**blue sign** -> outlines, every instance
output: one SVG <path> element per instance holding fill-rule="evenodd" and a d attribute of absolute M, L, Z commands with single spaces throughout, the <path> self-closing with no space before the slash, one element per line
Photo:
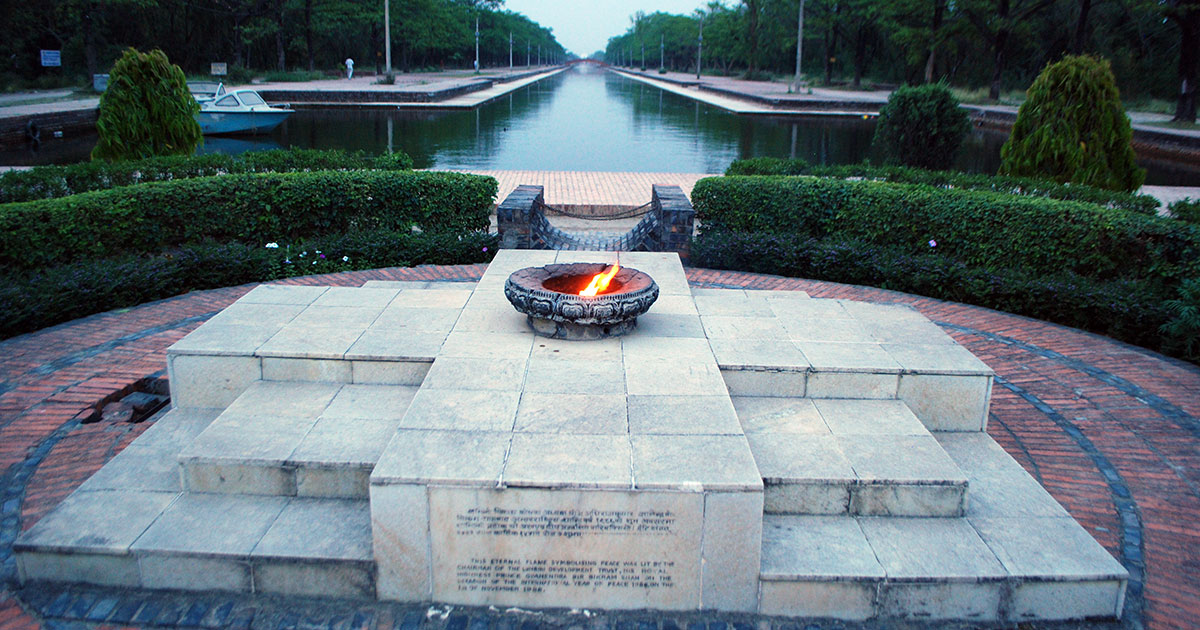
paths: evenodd
<path fill-rule="evenodd" d="M 44 67 L 61 67 L 61 50 L 40 50 L 41 58 L 41 65 Z"/>

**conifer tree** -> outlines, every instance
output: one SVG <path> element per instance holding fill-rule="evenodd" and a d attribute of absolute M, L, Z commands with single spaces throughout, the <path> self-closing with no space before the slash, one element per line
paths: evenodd
<path fill-rule="evenodd" d="M 1033 82 L 1021 107 L 1009 138 L 1002 148 L 1000 174 L 1046 178 L 1062 183 L 1071 182 L 1114 190 L 1133 191 L 1140 187 L 1145 177 L 1145 170 L 1137 166 L 1131 142 L 1132 134 L 1131 124 L 1121 102 L 1109 61 L 1089 56 L 1067 56 L 1046 67 Z"/>
<path fill-rule="evenodd" d="M 191 155 L 202 140 L 200 126 L 193 116 L 200 108 L 189 92 L 184 74 L 180 68 L 170 63 L 161 49 L 142 54 L 130 47 L 114 65 L 110 73 L 108 88 L 100 99 L 97 127 L 99 138 L 91 158 L 111 161 L 145 158 L 160 155 Z"/>

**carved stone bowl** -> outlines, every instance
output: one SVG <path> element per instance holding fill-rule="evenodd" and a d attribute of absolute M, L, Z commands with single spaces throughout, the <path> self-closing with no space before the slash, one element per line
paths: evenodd
<path fill-rule="evenodd" d="M 658 286 L 650 276 L 633 268 L 622 267 L 613 278 L 607 290 L 597 296 L 579 296 L 579 292 L 585 289 L 593 276 L 611 267 L 603 263 L 570 263 L 524 268 L 511 274 L 505 285 L 505 296 L 519 312 L 526 314 L 533 331 L 542 336 L 564 339 L 597 339 L 624 334 L 636 328 L 636 319 L 650 308 L 659 295 Z"/>

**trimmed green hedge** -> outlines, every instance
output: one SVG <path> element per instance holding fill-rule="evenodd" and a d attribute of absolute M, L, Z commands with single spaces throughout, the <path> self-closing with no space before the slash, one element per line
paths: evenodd
<path fill-rule="evenodd" d="M 934 171 L 898 166 L 873 166 L 866 164 L 814 166 L 800 159 L 752 158 L 734 161 L 724 175 L 803 175 L 842 179 L 853 178 L 904 184 L 922 184 L 940 188 L 993 191 L 1008 194 L 1085 202 L 1150 215 L 1157 214 L 1159 201 L 1153 196 L 1112 191 L 1083 185 L 1061 184 L 1051 181 L 1020 177 L 994 176 L 946 171 Z"/>
<path fill-rule="evenodd" d="M 0 204 L 61 197 L 92 191 L 149 182 L 211 176 L 234 173 L 289 172 L 374 169 L 387 170 L 411 170 L 412 158 L 401 152 L 376 156 L 354 152 L 293 149 L 243 153 L 239 155 L 211 154 L 192 156 L 170 156 L 111 163 L 99 160 L 61 166 L 40 166 L 24 171 L 10 171 L 0 175 Z"/>
<path fill-rule="evenodd" d="M 420 230 L 468 233 L 489 228 L 489 214 L 499 186 L 494 178 L 453 173 L 402 171 L 341 171 L 281 174 L 239 174 L 143 184 L 65 197 L 0 206 L 0 265 L 10 269 L 31 269 L 85 260 L 136 254 L 156 254 L 173 247 L 208 241 L 254 245 L 297 240 L 330 233 L 344 233 L 362 230 Z"/>
<path fill-rule="evenodd" d="M 947 190 L 924 186 L 802 177 L 726 177 L 700 179 L 691 196 L 703 231 L 791 234 L 819 239 L 838 238 L 894 247 L 911 256 L 933 250 L 969 266 L 990 271 L 1013 269 L 1036 274 L 1072 273 L 1097 280 L 1124 278 L 1178 283 L 1182 278 L 1200 275 L 1200 227 L 1087 204 L 979 191 Z"/>
<path fill-rule="evenodd" d="M 482 232 L 459 234 L 444 232 L 423 232 L 375 230 L 319 237 L 271 250 L 259 244 L 225 243 L 199 243 L 151 256 L 128 256 L 115 259 L 95 259 L 31 272 L 10 274 L 0 279 L 0 339 L 115 308 L 128 307 L 193 291 L 296 276 L 385 267 L 425 264 L 464 264 L 490 261 L 496 249 L 496 237 Z"/>
<path fill-rule="evenodd" d="M 1200 199 L 1185 198 L 1172 203 L 1169 207 L 1169 212 L 1172 217 L 1179 220 L 1194 224 L 1200 224 Z"/>
<path fill-rule="evenodd" d="M 886 246 L 850 239 L 831 238 L 824 240 L 797 234 L 706 232 L 693 242 L 692 261 L 696 266 L 789 276 L 871 286 L 983 306 L 1080 328 L 1160 351 L 1196 359 L 1189 352 L 1189 329 L 1165 326 L 1179 320 L 1163 301 L 1172 294 L 1144 282 L 1123 280 L 1099 281 L 1069 273 L 1042 274 L 1010 269 L 989 272 L 935 253 L 914 254 L 901 247 Z"/>

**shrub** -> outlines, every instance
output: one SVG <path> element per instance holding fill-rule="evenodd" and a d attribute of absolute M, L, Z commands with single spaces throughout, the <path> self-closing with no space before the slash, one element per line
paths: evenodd
<path fill-rule="evenodd" d="M 1189 278 L 1181 284 L 1176 298 L 1166 301 L 1164 305 L 1172 318 L 1164 324 L 1159 329 L 1164 336 L 1169 349 L 1194 362 L 1200 362 L 1200 278 Z"/>
<path fill-rule="evenodd" d="M 90 191 L 154 181 L 183 179 L 233 173 L 371 169 L 392 170 L 409 170 L 412 165 L 412 158 L 401 152 L 374 157 L 358 152 L 292 149 L 243 153 L 239 155 L 213 154 L 190 156 L 163 156 L 137 160 L 114 162 L 94 161 L 61 166 L 40 166 L 27 170 L 15 170 L 0 174 L 0 204 L 66 196 Z"/>
<path fill-rule="evenodd" d="M 1172 203 L 1168 208 L 1169 213 L 1173 218 L 1193 224 L 1200 224 L 1200 199 L 1194 200 L 1186 198 Z"/>
<path fill-rule="evenodd" d="M 874 141 L 891 161 L 922 168 L 945 169 L 953 163 L 957 152 L 970 128 L 968 116 L 945 84 L 932 84 L 920 86 L 902 86 L 891 94 L 887 103 L 881 108 Z"/>
<path fill-rule="evenodd" d="M 230 243 L 216 244 L 208 242 L 188 245 L 163 254 L 89 260 L 23 274 L 9 274 L 0 285 L 0 339 L 111 309 L 131 306 L 192 291 L 312 274 L 383 267 L 487 262 L 495 252 L 496 236 L 480 232 L 463 235 L 441 232 L 398 232 L 378 230 L 324 236 L 299 242 L 289 248 L 267 249 L 257 244 Z M 319 250 L 326 254 L 325 259 L 314 253 Z"/>
<path fill-rule="evenodd" d="M 832 238 L 824 240 L 792 234 L 740 233 L 722 231 L 703 233 L 692 245 L 692 262 L 699 266 L 867 285 L 982 306 L 1077 327 L 1161 351 L 1174 352 L 1189 338 L 1200 349 L 1200 319 L 1193 314 L 1200 308 L 1200 283 L 1192 296 L 1190 328 L 1164 328 L 1161 336 L 1158 330 L 1172 321 L 1169 309 L 1162 304 L 1165 293 L 1148 283 L 1127 280 L 1099 281 L 1069 273 L 1042 274 L 1013 269 L 990 271 L 971 266 L 936 253 L 912 254 L 902 248 L 849 239 Z"/>
<path fill-rule="evenodd" d="M 240 174 L 149 183 L 64 197 L 0 206 L 0 265 L 10 269 L 31 269 L 89 259 L 134 254 L 156 254 L 171 248 L 206 241 L 253 244 L 315 237 L 322 234 L 363 230 L 423 230 L 465 233 L 487 229 L 498 182 L 492 178 L 454 173 L 375 171 L 347 171 L 280 174 Z"/>
<path fill-rule="evenodd" d="M 1121 103 L 1109 61 L 1086 56 L 1068 56 L 1046 67 L 1029 88 L 1026 101 L 1021 105 L 1009 139 L 1001 149 L 1001 174 L 1047 178 L 1059 182 L 1073 182 L 1112 190 L 1133 191 L 1140 187 L 1145 177 L 1145 171 L 1137 166 L 1131 143 L 1132 133 L 1130 122 Z"/>
<path fill-rule="evenodd" d="M 940 188 L 952 188 L 974 190 L 989 190 L 1003 193 L 1093 203 L 1103 206 L 1152 215 L 1157 213 L 1159 201 L 1150 195 L 1128 193 L 1074 184 L 1061 184 L 1051 181 L 1031 178 L 962 173 L 953 171 L 935 171 L 899 166 L 874 166 L 866 164 L 811 166 L 801 159 L 753 158 L 734 161 L 726 171 L 725 175 L 804 175 L 845 179 L 852 178 L 906 184 L 923 184 Z"/>
<path fill-rule="evenodd" d="M 1070 272 L 1095 279 L 1144 278 L 1173 283 L 1196 274 L 1200 258 L 1200 227 L 1081 203 L 1006 195 L 984 191 L 944 190 L 923 186 L 799 177 L 717 177 L 698 181 L 691 196 L 703 231 L 786 233 L 822 239 L 833 237 L 898 248 L 911 255 L 928 251 L 933 240 L 938 253 L 983 270 L 1017 269 L 1036 274 Z"/>
<path fill-rule="evenodd" d="M 143 55 L 130 47 L 115 64 L 110 72 L 108 87 L 100 99 L 97 123 L 98 141 L 92 152 L 93 159 L 116 160 L 143 158 L 158 155 L 190 155 L 202 141 L 200 127 L 193 115 L 200 109 L 187 87 L 185 75 L 179 67 L 171 64 L 163 52 L 157 49 Z"/>

